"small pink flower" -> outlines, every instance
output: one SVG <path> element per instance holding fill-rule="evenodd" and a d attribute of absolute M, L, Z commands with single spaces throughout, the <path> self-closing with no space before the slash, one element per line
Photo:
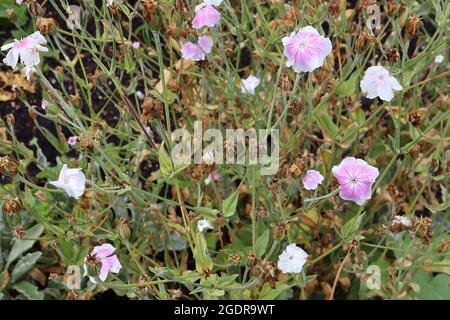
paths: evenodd
<path fill-rule="evenodd" d="M 77 144 L 78 140 L 78 136 L 73 136 L 69 137 L 67 141 L 69 145 L 73 146 Z"/>
<path fill-rule="evenodd" d="M 109 272 L 118 273 L 122 267 L 117 257 L 114 253 L 116 249 L 110 244 L 103 244 L 103 245 L 95 247 L 90 254 L 91 257 L 97 259 L 101 264 L 101 268 L 98 276 L 101 281 L 105 281 L 107 277 Z M 87 275 L 86 257 L 84 267 L 85 275 Z M 91 282 L 97 283 L 93 277 L 89 277 Z"/>
<path fill-rule="evenodd" d="M 284 47 L 284 53 L 287 58 L 286 66 L 293 68 L 295 72 L 311 72 L 324 64 L 325 58 L 332 52 L 332 45 L 330 40 L 320 35 L 316 29 L 311 26 L 307 26 L 296 32 L 298 33 L 292 32 L 290 36 L 284 37 L 282 40 Z"/>
<path fill-rule="evenodd" d="M 219 173 L 215 171 L 208 175 L 208 176 L 205 180 L 205 184 L 208 185 L 213 181 L 215 181 L 216 182 L 221 180 L 222 179 L 222 175 Z"/>
<path fill-rule="evenodd" d="M 399 82 L 395 78 L 391 76 L 388 70 L 381 66 L 372 66 L 367 69 L 365 73 L 363 78 L 360 83 L 360 87 L 362 91 L 369 99 L 373 99 L 377 97 L 385 101 L 391 101 L 394 97 L 395 92 L 403 89 Z"/>
<path fill-rule="evenodd" d="M 48 102 L 46 100 L 42 100 L 41 103 L 41 108 L 42 110 L 46 110 L 47 106 L 48 106 Z"/>
<path fill-rule="evenodd" d="M 183 45 L 181 49 L 182 57 L 185 59 L 196 61 L 200 61 L 205 59 L 205 55 L 211 52 L 212 48 L 213 42 L 212 38 L 208 36 L 202 36 L 198 38 L 198 44 L 191 43 L 193 42 L 188 42 Z"/>
<path fill-rule="evenodd" d="M 220 12 L 211 5 L 203 3 L 197 6 L 196 5 L 195 11 L 196 13 L 192 23 L 193 28 L 198 29 L 202 28 L 204 26 L 213 27 L 217 25 L 219 23 L 221 15 Z"/>
<path fill-rule="evenodd" d="M 314 190 L 319 186 L 317 185 L 321 184 L 324 179 L 324 177 L 318 171 L 314 170 L 308 170 L 305 175 L 303 179 L 303 185 L 306 190 Z"/>
<path fill-rule="evenodd" d="M 132 47 L 135 49 L 138 49 L 140 46 L 140 42 L 137 41 L 132 43 Z"/>
<path fill-rule="evenodd" d="M 149 126 L 146 126 L 144 129 L 146 133 L 150 135 L 151 134 L 151 130 Z"/>
<path fill-rule="evenodd" d="M 359 205 L 362 205 L 366 199 L 367 200 L 371 198 L 371 190 L 372 186 L 379 174 L 379 170 L 376 168 L 370 165 L 365 161 L 361 159 L 357 159 L 353 157 L 346 157 L 339 165 L 332 168 L 332 172 L 338 181 L 340 193 L 339 194 L 342 199 L 350 201 L 353 201 Z"/>

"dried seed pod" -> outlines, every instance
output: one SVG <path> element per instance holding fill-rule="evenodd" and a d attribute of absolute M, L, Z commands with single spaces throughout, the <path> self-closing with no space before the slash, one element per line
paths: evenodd
<path fill-rule="evenodd" d="M 20 162 L 17 160 L 9 156 L 3 156 L 5 157 L 0 157 L 0 173 L 3 175 L 11 177 L 15 176 L 17 173 Z"/>
<path fill-rule="evenodd" d="M 8 199 L 4 201 L 2 208 L 2 212 L 5 213 L 10 217 L 14 214 L 18 214 L 19 213 L 21 209 L 21 205 L 17 198 L 15 199 Z"/>
<path fill-rule="evenodd" d="M 390 63 L 394 63 L 399 61 L 400 57 L 400 55 L 397 49 L 395 48 L 390 48 L 386 50 L 386 58 Z"/>
<path fill-rule="evenodd" d="M 53 28 L 54 29 L 56 27 L 57 23 L 55 19 L 51 18 L 38 17 L 35 24 L 36 28 L 41 34 L 46 35 L 50 34 Z"/>
<path fill-rule="evenodd" d="M 418 31 L 422 23 L 419 17 L 415 16 L 410 16 L 408 19 L 406 26 L 406 35 L 408 39 L 410 39 L 414 37 Z"/>

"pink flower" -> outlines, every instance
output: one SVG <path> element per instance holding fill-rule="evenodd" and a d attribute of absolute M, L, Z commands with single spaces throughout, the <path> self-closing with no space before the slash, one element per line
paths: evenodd
<path fill-rule="evenodd" d="M 109 272 L 118 273 L 122 267 L 117 257 L 114 253 L 116 249 L 110 244 L 103 244 L 103 245 L 95 247 L 89 255 L 89 259 L 96 259 L 101 265 L 100 271 L 98 276 L 101 281 L 105 281 L 107 277 Z M 85 275 L 87 275 L 87 267 L 86 262 L 87 258 L 85 258 L 85 262 L 84 267 Z M 89 276 L 91 282 L 97 283 L 93 277 Z"/>
<path fill-rule="evenodd" d="M 317 185 L 321 184 L 324 179 L 324 177 L 318 171 L 314 170 L 308 170 L 305 175 L 303 179 L 303 185 L 306 190 L 314 190 L 319 186 Z"/>
<path fill-rule="evenodd" d="M 371 198 L 371 190 L 372 186 L 379 174 L 379 170 L 361 159 L 357 159 L 353 157 L 346 157 L 339 165 L 332 168 L 332 172 L 338 181 L 340 193 L 339 194 L 342 199 L 350 201 L 353 201 L 359 205 L 362 205 L 366 199 L 367 200 Z"/>
<path fill-rule="evenodd" d="M 69 137 L 67 142 L 68 142 L 69 145 L 73 146 L 77 144 L 78 140 L 78 136 L 72 136 L 70 137 Z"/>
<path fill-rule="evenodd" d="M 46 100 L 42 100 L 41 103 L 41 108 L 42 110 L 46 110 L 47 106 L 48 106 L 48 102 Z"/>
<path fill-rule="evenodd" d="M 293 68 L 295 72 L 310 72 L 322 66 L 326 57 L 332 52 L 332 45 L 330 40 L 320 35 L 316 29 L 311 26 L 307 26 L 296 32 L 298 33 L 292 32 L 290 36 L 284 37 L 282 40 L 284 47 L 284 53 L 287 58 L 286 66 Z"/>
<path fill-rule="evenodd" d="M 40 61 L 39 52 L 41 51 L 46 52 L 49 50 L 43 46 L 47 44 L 46 39 L 41 35 L 39 31 L 37 31 L 25 38 L 20 40 L 15 39 L 14 42 L 4 45 L 0 49 L 3 51 L 10 50 L 6 56 L 2 61 L 9 66 L 14 69 L 16 66 L 20 58 L 21 63 L 25 64 L 28 68 L 26 72 L 29 77 L 30 73 L 34 70 L 33 66 L 39 65 Z"/>
<path fill-rule="evenodd" d="M 372 66 L 367 69 L 365 73 L 363 78 L 360 83 L 360 87 L 362 91 L 369 99 L 373 99 L 377 97 L 385 101 L 391 101 L 394 97 L 395 91 L 399 91 L 403 89 L 402 87 L 396 79 L 390 75 L 389 71 L 383 67 L 379 66 Z"/>
<path fill-rule="evenodd" d="M 217 25 L 219 23 L 221 15 L 220 12 L 211 5 L 203 3 L 197 6 L 196 5 L 195 11 L 196 13 L 192 23 L 193 28 L 198 29 L 202 28 L 204 26 L 213 27 Z"/>
<path fill-rule="evenodd" d="M 140 46 L 140 42 L 137 41 L 132 43 L 132 47 L 135 49 L 138 49 Z"/>
<path fill-rule="evenodd" d="M 183 45 L 181 49 L 182 57 L 185 59 L 196 61 L 200 61 L 205 59 L 205 55 L 211 52 L 212 48 L 213 42 L 212 38 L 208 36 L 202 36 L 198 38 L 198 44 L 191 43 L 193 42 L 188 42 Z"/>

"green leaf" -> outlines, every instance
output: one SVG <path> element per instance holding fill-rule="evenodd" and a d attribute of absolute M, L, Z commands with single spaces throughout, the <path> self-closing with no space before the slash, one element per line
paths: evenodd
<path fill-rule="evenodd" d="M 450 276 L 444 274 L 440 274 L 432 278 L 432 274 L 421 270 L 416 273 L 413 277 L 412 282 L 419 285 L 419 292 L 412 294 L 419 299 L 424 300 L 450 300 L 450 291 L 448 287 L 448 284 L 450 280 Z"/>
<path fill-rule="evenodd" d="M 216 209 L 205 207 L 195 207 L 194 210 L 197 213 L 206 218 L 211 219 L 215 219 L 217 216 L 218 210 Z"/>
<path fill-rule="evenodd" d="M 16 239 L 13 241 L 13 245 L 8 257 L 6 268 L 7 269 L 12 262 L 16 260 L 19 256 L 31 248 L 37 240 L 24 240 Z M 24 235 L 24 239 L 31 238 L 37 238 L 41 235 L 44 230 L 44 226 L 41 224 L 37 224 L 26 231 Z"/>
<path fill-rule="evenodd" d="M 361 224 L 364 214 L 362 214 L 356 216 L 349 220 L 346 224 L 342 226 L 341 231 L 342 236 L 346 239 L 355 234 L 358 230 Z"/>
<path fill-rule="evenodd" d="M 41 292 L 39 292 L 38 287 L 33 284 L 28 282 L 23 281 L 14 285 L 12 288 L 24 295 L 29 299 L 32 300 L 43 300 L 45 295 Z"/>
<path fill-rule="evenodd" d="M 359 81 L 359 73 L 355 72 L 348 80 L 341 83 L 336 89 L 336 93 L 341 97 L 348 97 L 353 95 L 356 91 L 358 87 Z"/>
<path fill-rule="evenodd" d="M 270 229 L 266 229 L 256 240 L 255 249 L 256 253 L 259 258 L 261 258 L 265 252 L 269 243 Z"/>
<path fill-rule="evenodd" d="M 233 215 L 235 213 L 239 196 L 239 191 L 237 190 L 223 201 L 222 208 L 222 212 L 224 216 L 225 217 L 229 217 Z"/>
<path fill-rule="evenodd" d="M 213 266 L 213 264 L 209 254 L 206 241 L 203 234 L 203 233 L 197 233 L 196 235 L 195 244 L 196 244 L 193 252 L 194 258 L 196 262 L 196 270 L 200 273 L 202 273 L 204 269 L 212 270 Z"/>
<path fill-rule="evenodd" d="M 14 282 L 29 271 L 36 263 L 43 253 L 39 252 L 34 252 L 28 254 L 20 259 L 16 264 L 11 274 L 11 282 Z"/>
<path fill-rule="evenodd" d="M 158 152 L 159 162 L 160 169 L 163 175 L 169 175 L 172 171 L 173 165 L 172 167 L 172 162 L 169 156 L 166 152 L 164 148 L 164 143 L 162 143 L 160 147 Z"/>
<path fill-rule="evenodd" d="M 316 115 L 316 119 L 320 128 L 324 133 L 326 135 L 334 140 L 335 140 L 339 133 L 339 129 L 338 128 L 333 122 L 330 116 L 324 112 L 322 112 Z"/>

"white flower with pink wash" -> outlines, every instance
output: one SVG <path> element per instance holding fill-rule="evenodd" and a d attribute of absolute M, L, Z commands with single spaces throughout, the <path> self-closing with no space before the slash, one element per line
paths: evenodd
<path fill-rule="evenodd" d="M 302 249 L 294 244 L 289 244 L 279 257 L 279 259 L 277 263 L 277 267 L 284 273 L 299 273 L 302 271 L 303 267 L 307 260 L 308 254 Z"/>
<path fill-rule="evenodd" d="M 196 6 L 195 11 L 195 16 L 192 22 L 192 28 L 199 29 L 205 26 L 209 27 L 213 27 L 217 25 L 220 21 L 221 15 L 219 11 L 212 5 L 204 2 Z"/>
<path fill-rule="evenodd" d="M 88 268 L 91 266 L 95 267 L 100 264 L 100 267 L 98 277 L 101 281 L 105 281 L 109 273 L 110 272 L 115 273 L 119 273 L 122 267 L 117 257 L 114 253 L 116 249 L 110 244 L 107 243 L 100 246 L 96 246 L 89 255 L 85 258 L 84 262 L 84 276 L 88 275 Z M 94 277 L 89 274 L 89 278 L 92 283 L 97 283 Z"/>
<path fill-rule="evenodd" d="M 242 80 L 242 85 L 241 92 L 245 94 L 247 93 L 250 94 L 255 94 L 255 90 L 258 85 L 259 85 L 261 81 L 262 80 L 252 75 L 251 75 L 247 78 Z"/>
<path fill-rule="evenodd" d="M 181 49 L 182 57 L 187 60 L 200 61 L 205 60 L 205 56 L 211 52 L 213 44 L 212 38 L 208 36 L 199 36 L 197 44 L 191 43 L 193 42 L 188 42 L 183 45 Z"/>
<path fill-rule="evenodd" d="M 45 46 L 47 43 L 46 39 L 43 37 L 39 31 L 37 31 L 27 37 L 20 40 L 15 39 L 14 42 L 4 45 L 0 49 L 2 51 L 9 50 L 6 56 L 2 61 L 9 66 L 14 69 L 19 61 L 26 66 L 25 72 L 28 80 L 31 73 L 35 71 L 34 66 L 37 66 L 40 62 L 40 52 L 46 52 L 49 50 Z"/>
<path fill-rule="evenodd" d="M 317 189 L 318 185 L 321 184 L 324 179 L 324 177 L 318 171 L 314 170 L 308 170 L 305 175 L 303 179 L 303 185 L 306 190 L 313 190 Z"/>
<path fill-rule="evenodd" d="M 318 31 L 313 26 L 307 26 L 302 28 L 297 32 L 292 32 L 290 36 L 284 37 L 282 41 L 284 48 L 284 54 L 287 58 L 286 67 L 292 67 L 296 73 L 304 72 L 311 72 L 324 64 L 325 58 L 332 52 L 332 45 L 330 40 L 320 35 Z"/>
<path fill-rule="evenodd" d="M 50 181 L 49 183 L 54 186 L 58 188 L 62 189 L 71 197 L 78 199 L 84 194 L 85 189 L 85 185 L 86 179 L 83 173 L 80 168 L 74 169 L 69 169 L 65 163 L 62 169 L 60 172 L 59 177 L 57 181 Z"/>
<path fill-rule="evenodd" d="M 372 66 L 367 69 L 365 73 L 363 78 L 360 83 L 360 87 L 363 93 L 367 98 L 372 99 L 378 97 L 382 100 L 390 102 L 394 98 L 395 92 L 399 91 L 403 89 L 399 82 L 392 76 L 390 74 L 388 70 L 381 66 Z"/>
<path fill-rule="evenodd" d="M 357 159 L 353 157 L 346 157 L 339 165 L 332 168 L 332 172 L 338 181 L 339 185 L 339 195 L 343 200 L 353 201 L 359 205 L 363 205 L 363 203 L 371 198 L 371 190 L 372 186 L 379 174 L 379 170 L 376 168 L 370 165 L 365 161 L 361 159 Z"/>

